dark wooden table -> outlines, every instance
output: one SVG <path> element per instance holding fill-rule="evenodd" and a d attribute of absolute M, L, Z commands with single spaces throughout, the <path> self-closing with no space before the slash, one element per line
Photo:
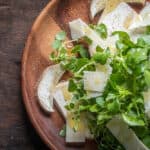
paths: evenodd
<path fill-rule="evenodd" d="M 42 150 L 40 149 L 47 150 L 46 146 L 44 145 L 39 137 L 30 123 L 23 104 L 21 92 L 20 74 L 21 68 L 21 59 L 24 46 L 29 32 L 34 20 L 49 1 L 50 0 L 0 0 L 0 150 Z"/>

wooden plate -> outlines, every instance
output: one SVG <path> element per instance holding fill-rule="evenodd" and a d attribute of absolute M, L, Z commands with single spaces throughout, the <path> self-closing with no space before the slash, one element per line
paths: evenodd
<path fill-rule="evenodd" d="M 39 79 L 44 69 L 51 64 L 48 57 L 51 51 L 51 44 L 54 39 L 56 33 L 62 29 L 68 31 L 68 35 L 69 35 L 68 22 L 79 17 L 88 23 L 90 22 L 89 17 L 89 8 L 90 0 L 51 0 L 50 2 L 42 12 L 36 20 L 33 26 L 25 47 L 22 62 L 22 88 L 25 106 L 28 113 L 31 121 L 33 125 L 43 140 L 48 146 L 50 148 L 54 150 L 89 150 L 93 149 L 96 150 L 96 144 L 93 142 L 86 142 L 85 146 L 78 147 L 74 146 L 68 146 L 65 144 L 65 140 L 58 135 L 61 128 L 63 127 L 64 121 L 55 108 L 56 111 L 50 115 L 46 115 L 40 108 L 38 103 L 37 98 L 36 92 Z"/>

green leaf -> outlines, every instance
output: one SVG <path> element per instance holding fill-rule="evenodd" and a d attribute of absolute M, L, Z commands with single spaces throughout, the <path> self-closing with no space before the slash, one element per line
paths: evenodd
<path fill-rule="evenodd" d="M 96 31 L 102 39 L 106 39 L 108 35 L 107 30 L 107 28 L 105 24 L 102 23 L 98 25 L 89 25 L 92 29 Z"/>
<path fill-rule="evenodd" d="M 103 52 L 97 52 L 93 54 L 92 58 L 94 61 L 103 65 L 106 64 L 107 61 L 110 56 L 109 50 L 108 52 L 107 50 Z"/>
<path fill-rule="evenodd" d="M 146 34 L 150 34 L 150 26 L 147 26 L 146 29 Z"/>
<path fill-rule="evenodd" d="M 91 110 L 89 111 L 94 113 L 95 112 L 99 112 L 99 108 L 97 104 L 96 104 L 92 106 L 91 106 L 89 110 Z"/>
<path fill-rule="evenodd" d="M 77 45 L 72 49 L 72 53 L 79 53 L 82 58 L 88 58 L 89 56 L 88 50 L 86 49 L 81 45 Z"/>
<path fill-rule="evenodd" d="M 56 39 L 56 41 L 55 39 L 53 43 L 52 44 L 52 48 L 56 50 L 57 50 L 61 47 L 62 43 L 61 41 Z"/>
<path fill-rule="evenodd" d="M 144 73 L 145 80 L 148 87 L 150 87 L 150 71 L 146 70 Z"/>
<path fill-rule="evenodd" d="M 142 140 L 145 145 L 149 148 L 150 148 L 150 135 L 146 135 L 148 136 L 145 136 L 143 140 Z"/>
<path fill-rule="evenodd" d="M 120 40 L 129 40 L 130 38 L 128 34 L 126 32 L 122 31 L 115 31 L 111 34 L 114 35 L 118 35 Z"/>
<path fill-rule="evenodd" d="M 135 65 L 142 62 L 142 61 L 147 60 L 147 49 L 139 48 L 134 48 L 130 49 L 130 50 L 127 54 L 127 60 L 128 64 L 133 65 L 134 64 Z"/>
<path fill-rule="evenodd" d="M 110 112 L 115 113 L 117 113 L 120 109 L 120 105 L 118 100 L 116 100 L 112 101 L 112 102 L 107 104 L 107 108 Z"/>
<path fill-rule="evenodd" d="M 55 39 L 61 41 L 65 40 L 66 36 L 66 33 L 63 31 L 62 31 L 57 34 L 56 35 Z"/>
<path fill-rule="evenodd" d="M 59 136 L 64 137 L 66 136 L 66 124 L 61 130 L 59 133 Z"/>
<path fill-rule="evenodd" d="M 128 125 L 133 126 L 144 126 L 145 124 L 145 122 L 141 119 L 135 115 L 125 113 L 123 114 L 122 115 L 123 119 Z"/>
<path fill-rule="evenodd" d="M 75 80 L 71 79 L 69 80 L 69 84 L 68 88 L 69 92 L 74 92 L 77 88 L 77 84 L 73 81 Z"/>
<path fill-rule="evenodd" d="M 103 52 L 105 50 L 99 46 L 96 47 L 96 52 Z"/>
<path fill-rule="evenodd" d="M 103 124 L 103 123 L 111 118 L 112 117 L 104 113 L 99 113 L 98 117 L 97 118 L 97 124 Z"/>
<path fill-rule="evenodd" d="M 89 45 L 91 45 L 93 42 L 89 37 L 85 36 L 84 35 L 83 40 Z"/>
<path fill-rule="evenodd" d="M 96 104 L 101 107 L 103 107 L 105 103 L 104 100 L 104 98 L 102 97 L 97 97 L 96 100 Z"/>
<path fill-rule="evenodd" d="M 116 99 L 116 94 L 112 93 L 108 93 L 108 94 L 105 100 L 108 101 L 115 99 Z"/>

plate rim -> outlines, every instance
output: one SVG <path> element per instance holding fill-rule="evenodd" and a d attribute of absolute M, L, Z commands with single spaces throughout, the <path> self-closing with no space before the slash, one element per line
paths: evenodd
<path fill-rule="evenodd" d="M 25 43 L 25 46 L 22 53 L 21 64 L 21 89 L 23 100 L 24 106 L 30 121 L 35 130 L 40 137 L 41 139 L 46 145 L 47 146 L 53 150 L 57 150 L 56 146 L 49 140 L 38 123 L 36 119 L 34 117 L 34 113 L 33 115 L 32 110 L 28 102 L 30 98 L 27 91 L 26 82 L 26 75 L 25 77 L 26 70 L 26 66 L 27 56 L 29 52 L 29 48 L 31 44 L 32 37 L 34 33 L 35 32 L 31 32 L 38 26 L 42 19 L 49 11 L 49 10 L 53 9 L 54 5 L 57 5 L 55 4 L 61 0 L 51 0 L 48 3 L 39 14 L 36 18 L 32 25 L 32 26 L 27 37 L 27 39 Z"/>

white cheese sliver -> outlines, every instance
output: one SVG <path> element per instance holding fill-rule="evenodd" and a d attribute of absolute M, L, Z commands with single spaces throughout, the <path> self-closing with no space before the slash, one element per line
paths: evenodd
<path fill-rule="evenodd" d="M 91 19 L 93 19 L 97 13 L 98 13 L 103 10 L 106 6 L 107 5 L 111 5 L 112 2 L 116 4 L 118 4 L 122 1 L 120 0 L 115 0 L 115 3 L 114 0 L 109 1 L 107 0 L 92 0 L 90 7 L 90 11 Z M 137 3 L 144 4 L 145 2 L 145 0 L 124 0 L 124 2 L 131 3 Z"/>
<path fill-rule="evenodd" d="M 150 2 L 147 2 L 146 5 L 141 11 L 139 15 L 139 19 L 138 19 L 133 22 L 129 28 L 132 32 L 132 30 L 135 32 L 143 31 L 144 34 L 145 27 L 148 25 L 150 25 Z"/>
<path fill-rule="evenodd" d="M 127 30 L 130 25 L 134 20 L 137 16 L 138 14 L 127 4 L 123 2 L 121 2 L 113 11 L 109 13 L 105 16 L 101 18 L 100 19 L 98 23 L 101 24 L 99 23 L 103 23 L 107 26 L 108 30 L 108 33 L 111 35 L 112 32 L 118 30 L 127 31 Z"/>
<path fill-rule="evenodd" d="M 40 81 L 38 86 L 37 93 L 39 103 L 44 110 L 48 112 L 52 112 L 54 111 L 53 108 L 53 90 L 55 86 L 58 82 L 62 76 L 64 72 L 65 71 L 61 68 L 60 64 L 58 64 L 56 65 L 50 66 L 45 69 L 43 73 Z"/>
<path fill-rule="evenodd" d="M 100 72 L 88 71 L 84 71 L 83 79 L 84 81 L 84 89 L 88 91 L 90 91 L 103 92 L 103 91 L 105 87 L 107 82 L 107 78 L 105 74 L 106 73 Z"/>
<path fill-rule="evenodd" d="M 115 118 L 114 118 L 110 121 L 108 122 L 107 127 L 120 143 L 124 146 L 126 150 L 150 150 L 141 142 L 133 131 L 133 130 L 128 127 L 128 126 L 121 118 L 117 117 Z"/>
<path fill-rule="evenodd" d="M 66 127 L 66 143 L 84 143 L 85 141 L 85 129 L 80 130 L 75 132 L 70 125 L 69 119 L 67 116 Z"/>

